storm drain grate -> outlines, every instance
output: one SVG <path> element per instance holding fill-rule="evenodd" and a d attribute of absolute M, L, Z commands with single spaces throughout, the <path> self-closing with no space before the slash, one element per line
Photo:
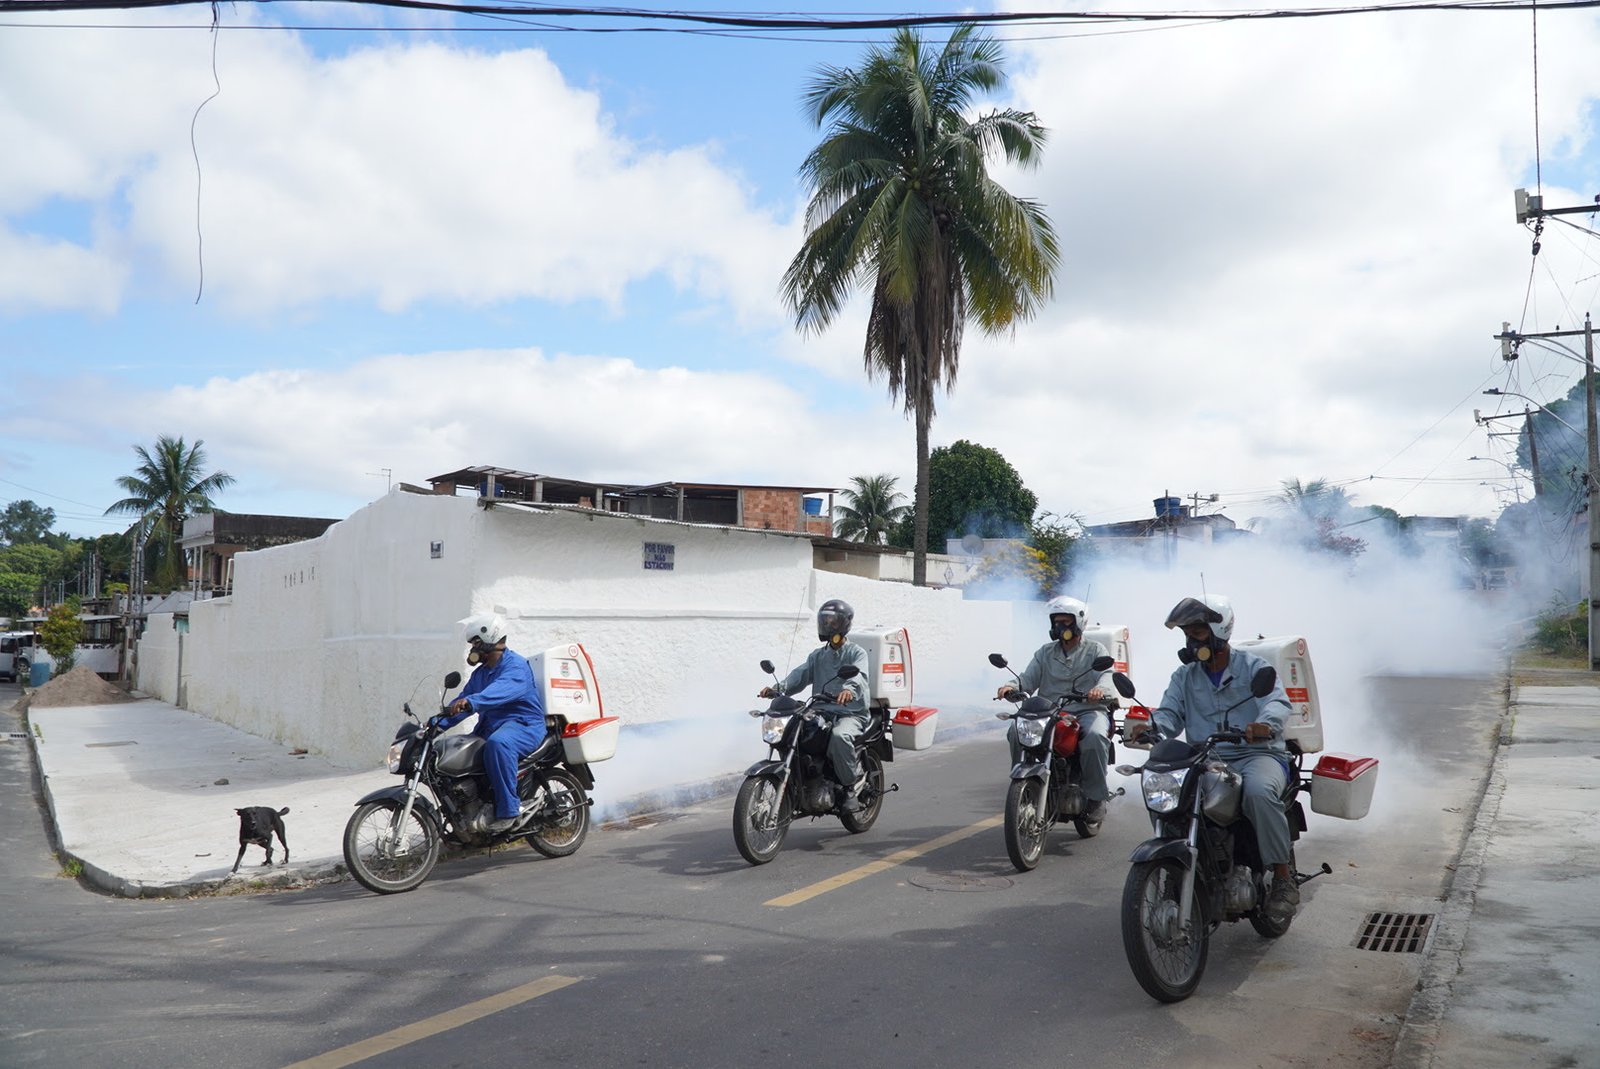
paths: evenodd
<path fill-rule="evenodd" d="M 1357 949 L 1396 953 L 1421 953 L 1431 931 L 1435 914 L 1409 914 L 1385 912 L 1375 912 L 1367 915 L 1354 944 Z"/>
<path fill-rule="evenodd" d="M 3 734 L 4 741 L 13 741 L 28 738 L 27 732 L 8 732 Z"/>

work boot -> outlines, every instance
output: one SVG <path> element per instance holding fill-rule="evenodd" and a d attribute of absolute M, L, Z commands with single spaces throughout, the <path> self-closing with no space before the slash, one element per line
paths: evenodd
<path fill-rule="evenodd" d="M 857 812 L 863 807 L 859 795 L 866 785 L 866 777 L 862 774 L 852 785 L 845 788 L 845 796 L 841 804 L 841 809 L 845 812 L 852 813 Z"/>
<path fill-rule="evenodd" d="M 1101 823 L 1104 819 L 1107 807 L 1105 800 L 1087 800 L 1081 819 L 1088 823 Z"/>
<path fill-rule="evenodd" d="M 1284 877 L 1280 876 L 1274 878 L 1267 897 L 1264 909 L 1267 919 L 1275 925 L 1284 925 L 1293 919 L 1300 900 L 1300 894 L 1293 876 Z"/>
<path fill-rule="evenodd" d="M 505 818 L 497 818 L 488 822 L 485 826 L 485 830 L 495 835 L 511 830 L 524 820 L 531 812 L 530 807 L 524 807 L 519 813 L 511 817 Z"/>

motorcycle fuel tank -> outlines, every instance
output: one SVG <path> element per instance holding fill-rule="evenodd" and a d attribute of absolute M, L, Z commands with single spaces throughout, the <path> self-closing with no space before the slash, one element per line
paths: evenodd
<path fill-rule="evenodd" d="M 1242 795 L 1242 777 L 1230 769 L 1214 771 L 1208 769 L 1203 774 L 1204 778 L 1199 786 L 1203 793 L 1203 809 L 1207 818 L 1222 826 L 1230 825 L 1239 818 Z"/>
<path fill-rule="evenodd" d="M 448 735 L 435 742 L 436 766 L 442 774 L 457 776 L 473 772 L 482 767 L 481 753 L 484 743 L 483 738 L 473 735 Z"/>

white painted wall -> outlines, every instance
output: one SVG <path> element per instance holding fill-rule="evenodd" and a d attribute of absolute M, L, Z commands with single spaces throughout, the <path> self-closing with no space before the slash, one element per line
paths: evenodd
<path fill-rule="evenodd" d="M 911 630 L 919 704 L 938 704 L 940 693 L 966 698 L 996 685 L 982 652 L 1011 649 L 1012 603 L 963 601 L 959 591 L 940 591 L 812 570 L 810 541 L 781 534 L 672 524 L 631 517 L 480 507 L 476 498 L 418 495 L 394 491 L 308 542 L 237 555 L 233 595 L 193 604 L 182 651 L 187 707 L 252 733 L 314 750 L 351 767 L 373 765 L 384 754 L 405 701 L 430 712 L 445 672 L 466 667 L 454 622 L 474 611 L 494 610 L 509 618 L 512 647 L 524 653 L 581 641 L 594 661 L 606 712 L 635 724 L 733 716 L 752 705 L 764 656 L 785 670 L 813 647 L 815 606 L 828 597 L 843 597 L 857 608 L 857 624 L 896 623 Z M 176 701 L 176 633 L 153 622 L 140 646 L 140 690 Z M 673 545 L 672 570 L 644 569 L 644 542 Z"/>

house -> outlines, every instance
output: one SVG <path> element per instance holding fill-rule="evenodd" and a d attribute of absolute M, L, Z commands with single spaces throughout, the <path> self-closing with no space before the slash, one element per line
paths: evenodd
<path fill-rule="evenodd" d="M 683 522 L 832 536 L 831 515 L 836 488 L 668 481 L 639 485 L 580 480 L 488 466 L 473 466 L 429 478 L 434 493 L 453 495 L 464 489 L 480 497 L 583 508 Z"/>
<path fill-rule="evenodd" d="M 221 591 L 230 587 L 233 556 L 239 552 L 263 549 L 317 538 L 338 520 L 322 518 L 228 513 L 218 510 L 192 515 L 185 519 L 179 545 L 185 556 L 190 583 L 193 589 Z"/>
<path fill-rule="evenodd" d="M 1250 536 L 1250 532 L 1240 529 L 1232 519 L 1219 513 L 1195 515 L 1191 506 L 1183 504 L 1179 498 L 1168 496 L 1154 499 L 1154 515 L 1146 518 L 1084 527 L 1099 550 L 1144 555 L 1179 541 L 1207 545 Z"/>

